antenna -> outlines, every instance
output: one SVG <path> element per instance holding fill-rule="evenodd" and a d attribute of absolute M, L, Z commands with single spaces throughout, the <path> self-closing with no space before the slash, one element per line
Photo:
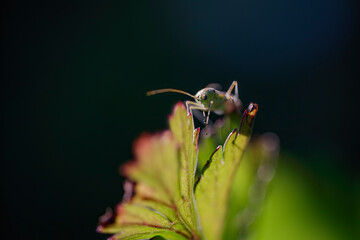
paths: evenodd
<path fill-rule="evenodd" d="M 200 100 L 199 98 L 195 96 L 184 91 L 175 89 L 167 88 L 168 89 L 163 89 L 153 90 L 146 93 L 147 96 L 149 96 L 161 93 L 170 92 L 174 92 L 186 95 L 198 100 Z"/>

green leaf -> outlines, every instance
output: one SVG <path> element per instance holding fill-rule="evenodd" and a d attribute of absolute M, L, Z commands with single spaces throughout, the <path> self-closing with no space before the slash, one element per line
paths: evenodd
<path fill-rule="evenodd" d="M 225 115 L 224 117 L 219 119 L 215 122 L 213 126 L 208 126 L 205 130 L 203 130 L 199 144 L 198 167 L 198 174 L 203 168 L 206 163 L 218 145 L 222 145 L 226 140 L 230 132 L 234 129 L 239 127 L 241 120 L 241 116 L 237 112 L 233 112 L 235 113 Z M 212 134 L 206 134 L 208 130 Z"/>
<path fill-rule="evenodd" d="M 195 130 L 193 120 L 191 113 L 188 114 L 184 105 L 181 103 L 175 106 L 174 113 L 170 118 L 170 127 L 173 134 L 180 147 L 180 169 L 179 167 L 180 189 L 181 199 L 178 200 L 177 205 L 182 219 L 191 231 L 194 234 L 198 235 L 198 231 L 196 221 L 196 217 L 194 205 L 194 190 L 195 174 L 197 163 L 197 156 L 198 154 L 197 145 L 199 133 L 199 128 Z"/>
<path fill-rule="evenodd" d="M 157 227 L 142 226 L 138 226 L 134 225 L 135 226 L 129 226 L 121 228 L 118 233 L 110 238 L 110 240 L 132 240 L 149 239 L 156 236 L 160 236 L 166 239 L 173 240 L 181 240 L 188 239 L 188 238 L 178 234 L 166 229 L 161 229 Z"/>
<path fill-rule="evenodd" d="M 197 156 L 197 144 L 199 129 L 194 130 L 192 116 L 187 114 L 185 106 L 181 103 L 175 106 L 173 113 L 170 117 L 170 124 L 171 130 L 155 134 L 144 134 L 135 142 L 134 147 L 135 160 L 124 165 L 121 172 L 130 180 L 135 183 L 130 188 L 125 186 L 125 199 L 117 208 L 115 214 L 110 217 L 103 217 L 98 228 L 99 232 L 115 234 L 113 239 L 147 239 L 157 236 L 161 236 L 167 239 L 196 239 L 198 235 L 196 216 L 194 205 L 194 194 L 193 190 Z M 135 196 L 127 196 L 133 192 Z"/>
<path fill-rule="evenodd" d="M 250 227 L 259 215 L 261 211 L 268 185 L 274 176 L 276 163 L 278 158 L 279 148 L 279 139 L 274 133 L 265 133 L 255 138 L 248 146 L 235 175 L 228 205 L 228 211 L 226 219 L 226 225 L 224 231 L 223 239 L 238 239 L 240 238 L 245 240 L 250 231 Z"/>
<path fill-rule="evenodd" d="M 241 123 L 239 133 L 234 130 L 228 137 L 223 147 L 219 146 L 212 155 L 202 171 L 201 177 L 196 187 L 195 194 L 198 205 L 200 220 L 205 238 L 209 240 L 214 239 L 221 239 L 223 232 L 229 197 L 232 185 L 236 171 L 249 140 L 254 119 L 258 108 L 256 104 L 250 104 L 249 108 L 244 112 Z"/>

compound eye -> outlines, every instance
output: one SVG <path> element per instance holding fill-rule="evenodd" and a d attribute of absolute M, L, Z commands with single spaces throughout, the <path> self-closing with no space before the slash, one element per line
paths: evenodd
<path fill-rule="evenodd" d="M 207 99 L 207 95 L 204 94 L 202 97 L 203 100 L 206 100 Z"/>

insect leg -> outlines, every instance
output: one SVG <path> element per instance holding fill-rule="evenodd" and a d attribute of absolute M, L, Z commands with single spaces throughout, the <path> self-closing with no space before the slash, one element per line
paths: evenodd
<path fill-rule="evenodd" d="M 191 109 L 196 109 L 201 110 L 205 111 L 203 110 L 208 110 L 204 108 L 202 104 L 195 102 L 191 101 L 187 101 L 185 102 L 188 112 L 189 113 Z"/>
<path fill-rule="evenodd" d="M 236 111 L 240 114 L 241 114 L 241 101 L 237 98 L 232 97 L 234 96 L 230 96 L 229 98 L 232 102 L 235 107 Z"/>
<path fill-rule="evenodd" d="M 204 119 L 205 121 L 206 118 L 205 111 L 202 111 Z"/>
<path fill-rule="evenodd" d="M 204 117 L 205 114 L 204 111 L 197 109 L 191 109 L 195 111 L 192 112 L 193 115 L 197 120 L 205 125 L 205 122 L 206 116 Z"/>
<path fill-rule="evenodd" d="M 185 103 L 187 108 L 188 113 L 192 112 L 191 113 L 193 114 L 192 110 L 199 110 L 203 112 L 204 119 L 205 121 L 205 110 L 206 112 L 207 108 L 205 108 L 202 104 L 190 101 L 186 101 Z"/>
<path fill-rule="evenodd" d="M 231 93 L 235 86 L 235 97 L 238 98 L 238 85 L 237 81 L 233 81 L 233 82 L 225 94 L 225 97 L 228 99 L 230 97 Z"/>
<path fill-rule="evenodd" d="M 213 101 L 210 101 L 210 103 L 207 115 L 205 123 L 207 127 L 208 123 L 210 114 L 212 105 L 213 105 Z"/>
<path fill-rule="evenodd" d="M 233 81 L 233 82 L 225 94 L 225 98 L 228 100 L 231 100 L 236 109 L 238 113 L 241 113 L 241 101 L 239 100 L 238 93 L 238 85 L 237 81 Z M 231 93 L 234 88 L 235 86 L 235 95 L 232 96 Z"/>
<path fill-rule="evenodd" d="M 206 111 L 207 109 L 202 105 L 198 103 L 190 101 L 186 101 L 185 103 L 187 108 L 188 113 L 191 112 L 192 109 L 200 110 L 202 111 Z"/>

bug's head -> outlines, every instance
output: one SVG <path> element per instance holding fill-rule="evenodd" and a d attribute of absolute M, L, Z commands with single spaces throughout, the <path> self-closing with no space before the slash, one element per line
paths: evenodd
<path fill-rule="evenodd" d="M 208 106 L 210 103 L 210 101 L 215 99 L 216 91 L 214 88 L 205 88 L 196 93 L 195 97 L 196 96 L 199 100 L 196 100 L 196 101 L 201 103 L 206 106 Z"/>

